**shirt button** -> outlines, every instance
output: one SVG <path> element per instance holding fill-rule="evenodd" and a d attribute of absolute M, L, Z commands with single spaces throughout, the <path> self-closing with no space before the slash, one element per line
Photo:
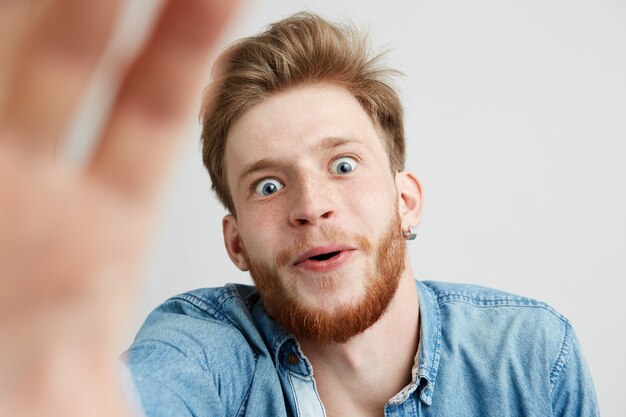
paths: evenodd
<path fill-rule="evenodd" d="M 299 360 L 298 356 L 297 355 L 293 353 L 289 353 L 288 356 L 288 361 L 291 365 L 295 365 L 298 364 Z"/>

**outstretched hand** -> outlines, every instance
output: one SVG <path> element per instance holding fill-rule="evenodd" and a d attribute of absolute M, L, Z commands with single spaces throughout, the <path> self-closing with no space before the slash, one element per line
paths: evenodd
<path fill-rule="evenodd" d="M 49 0 L 41 3 L 28 26 L 15 25 L 14 33 L 0 32 L 2 36 L 21 39 L 13 60 L 1 63 L 0 82 L 0 416 L 125 416 L 118 385 L 113 347 L 124 312 L 130 305 L 143 249 L 148 238 L 156 197 L 171 158 L 180 143 L 179 135 L 205 79 L 209 52 L 237 3 L 230 0 L 167 0 L 150 37 L 129 66 L 91 160 L 79 170 L 54 158 L 61 139 L 111 34 L 120 1 Z M 0 13 L 7 15 L 21 2 L 12 1 L 0 3 Z"/>

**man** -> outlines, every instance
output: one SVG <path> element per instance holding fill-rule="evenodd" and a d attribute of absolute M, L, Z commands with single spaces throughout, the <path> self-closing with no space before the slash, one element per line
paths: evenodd
<path fill-rule="evenodd" d="M 220 57 L 203 112 L 203 154 L 216 194 L 230 213 L 223 220 L 224 241 L 230 258 L 239 269 L 250 272 L 256 286 L 230 285 L 220 288 L 198 290 L 172 298 L 150 315 L 126 356 L 146 414 L 158 416 L 185 415 L 404 416 L 597 416 L 594 389 L 570 323 L 544 303 L 474 286 L 415 281 L 404 240 L 414 238 L 421 211 L 421 187 L 415 176 L 404 169 L 404 137 L 401 104 L 387 77 L 394 72 L 381 66 L 380 57 L 370 57 L 363 37 L 352 28 L 334 25 L 313 14 L 301 13 L 271 25 L 266 32 L 238 42 Z"/>
<path fill-rule="evenodd" d="M 148 416 L 279 415 L 511 415 L 597 415 L 593 388 L 570 323 L 542 303 L 482 288 L 414 281 L 403 240 L 413 238 L 421 213 L 421 188 L 416 178 L 404 169 L 404 142 L 401 107 L 376 60 L 369 60 L 363 43 L 354 31 L 329 24 L 314 15 L 302 14 L 273 25 L 267 32 L 236 45 L 222 56 L 204 111 L 204 154 L 217 194 L 231 213 L 222 221 L 227 254 L 240 269 L 250 271 L 258 287 L 234 286 L 192 292 L 172 298 L 150 315 L 126 356 L 143 412 Z M 127 293 L 118 279 L 132 274 L 145 225 L 142 215 L 153 197 L 157 174 L 170 148 L 160 141 L 178 124 L 190 84 L 171 89 L 164 79 L 193 75 L 198 66 L 168 67 L 169 60 L 196 62 L 214 38 L 214 33 L 204 34 L 203 25 L 217 23 L 208 17 L 227 13 L 208 2 L 169 2 L 152 39 L 130 71 L 87 177 L 76 180 L 50 163 L 47 136 L 54 136 L 74 97 L 69 92 L 65 109 L 42 106 L 49 118 L 28 118 L 36 101 L 5 100 L 18 105 L 10 111 L 4 105 L 0 178 L 12 215 L 2 216 L 2 276 L 19 278 L 3 287 L 1 303 L 5 320 L 11 311 L 21 313 L 20 327 L 2 321 L 5 344 L 1 356 L 0 415 L 97 415 L 118 415 L 122 407 L 107 355 L 108 335 L 121 297 Z M 50 33 L 43 23 L 29 41 L 33 52 Z M 35 67 L 21 79 L 23 88 L 39 80 Z M 91 15 L 78 1 L 70 6 L 99 22 L 100 11 Z M 58 24 L 62 13 L 48 13 L 41 19 Z M 78 43 L 73 55 L 85 59 L 86 47 Z M 46 326 L 51 310 L 59 327 Z M 33 308 L 24 309 L 26 295 L 36 301 Z M 13 172 L 20 172 L 18 185 L 8 179 Z M 92 313 L 86 319 L 68 306 Z M 56 46 L 73 45 L 65 35 Z M 32 219 L 48 219 L 44 229 Z M 95 212 L 102 224 L 90 222 Z M 13 138 L 28 139 L 27 146 Z M 80 301 L 92 303 L 86 310 Z"/>

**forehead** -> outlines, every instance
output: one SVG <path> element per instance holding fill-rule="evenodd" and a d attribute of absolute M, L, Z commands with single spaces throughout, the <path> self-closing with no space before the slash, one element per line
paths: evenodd
<path fill-rule="evenodd" d="M 385 155 L 385 149 L 374 123 L 355 98 L 345 89 L 337 86 L 323 84 L 293 88 L 275 95 L 249 109 L 232 125 L 227 138 L 225 157 L 229 184 L 243 167 L 262 159 L 296 160 L 309 150 L 319 149 L 316 145 L 329 138 L 354 139 L 368 147 L 373 151 Z"/>

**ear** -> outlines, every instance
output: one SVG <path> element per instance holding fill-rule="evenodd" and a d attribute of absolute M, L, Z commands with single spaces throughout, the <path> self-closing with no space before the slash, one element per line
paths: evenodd
<path fill-rule="evenodd" d="M 418 226 L 421 220 L 422 206 L 422 188 L 420 182 L 414 174 L 408 171 L 401 171 L 396 174 L 395 180 L 398 193 L 398 209 L 403 229 L 409 226 Z"/>
<path fill-rule="evenodd" d="M 231 260 L 241 271 L 249 271 L 249 266 L 245 252 L 238 229 L 237 220 L 232 214 L 229 214 L 223 218 L 222 223 L 224 241 L 227 252 Z"/>

